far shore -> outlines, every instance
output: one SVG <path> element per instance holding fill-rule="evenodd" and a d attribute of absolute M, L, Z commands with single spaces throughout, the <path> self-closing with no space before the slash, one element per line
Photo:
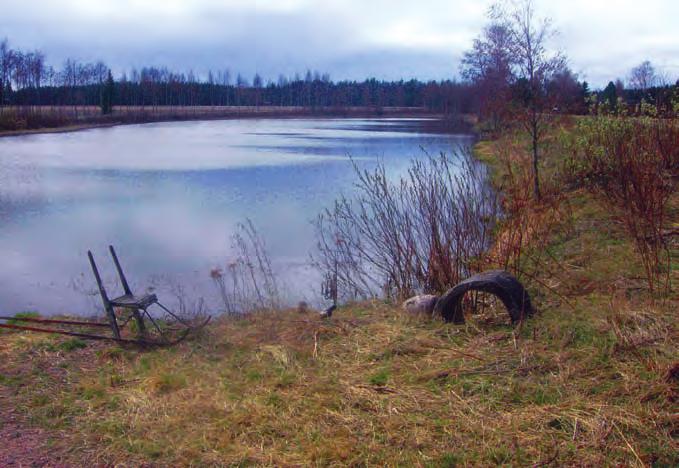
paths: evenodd
<path fill-rule="evenodd" d="M 0 131 L 0 137 L 6 137 L 42 134 L 71 132 L 124 125 L 176 121 L 210 120 L 259 119 L 326 118 L 421 118 L 443 119 L 445 115 L 420 107 L 338 107 L 321 108 L 262 106 L 199 106 L 187 107 L 165 106 L 116 106 L 111 115 L 101 115 L 97 106 L 80 106 L 76 108 L 69 106 L 54 107 L 48 106 L 3 108 L 4 114 L 12 113 L 19 118 L 30 116 L 34 119 L 49 121 L 49 125 Z"/>

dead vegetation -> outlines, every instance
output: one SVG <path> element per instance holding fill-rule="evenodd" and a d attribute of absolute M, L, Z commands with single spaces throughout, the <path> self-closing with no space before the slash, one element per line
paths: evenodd
<path fill-rule="evenodd" d="M 386 167 L 380 163 L 375 169 L 365 170 L 355 165 L 356 193 L 349 197 L 343 196 L 317 218 L 316 227 L 318 247 L 315 259 L 319 268 L 336 281 L 339 295 L 347 299 L 381 297 L 403 300 L 417 293 L 442 293 L 468 276 L 481 271 L 486 251 L 491 244 L 499 215 L 497 193 L 489 184 L 485 167 L 472 158 L 468 148 L 455 148 L 452 155 L 425 156 L 413 160 L 406 175 L 399 178 L 388 177 Z"/>
<path fill-rule="evenodd" d="M 217 267 L 210 272 L 210 276 L 219 293 L 222 303 L 222 312 L 229 315 L 257 312 L 265 310 L 277 310 L 281 308 L 282 301 L 277 279 L 274 273 L 265 241 L 251 220 L 247 219 L 242 223 L 238 223 L 236 232 L 232 236 L 232 257 L 224 269 Z"/>

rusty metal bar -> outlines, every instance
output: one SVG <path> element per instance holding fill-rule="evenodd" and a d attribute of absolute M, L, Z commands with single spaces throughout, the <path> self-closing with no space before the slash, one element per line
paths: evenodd
<path fill-rule="evenodd" d="M 37 328 L 33 327 L 7 324 L 0 324 L 0 328 L 12 329 L 16 330 L 38 332 L 54 334 L 59 334 L 87 339 L 102 340 L 109 340 L 118 342 L 135 344 L 147 346 L 152 346 L 156 344 L 154 343 L 138 340 L 131 340 L 100 335 L 96 335 L 52 329 Z"/>
<path fill-rule="evenodd" d="M 73 325 L 84 326 L 101 327 L 110 328 L 110 324 L 106 323 L 96 322 L 74 321 L 62 320 L 51 319 L 33 318 L 25 317 L 27 318 L 17 317 L 8 317 L 0 316 L 0 320 L 8 320 L 20 322 L 28 322 L 41 323 L 58 324 Z"/>
<path fill-rule="evenodd" d="M 176 315 L 161 303 L 158 301 L 155 303 L 164 310 L 179 322 L 188 327 L 191 325 Z"/>
<path fill-rule="evenodd" d="M 87 339 L 100 340 L 107 340 L 122 343 L 132 344 L 151 347 L 156 346 L 161 347 L 168 346 L 172 346 L 184 340 L 192 329 L 186 328 L 176 340 L 158 342 L 139 340 L 134 340 L 101 335 L 97 335 L 53 329 L 37 328 L 33 327 L 8 324 L 0 324 L 0 328 L 10 329 L 22 331 L 28 331 L 52 334 L 58 334 Z M 209 317 L 197 328 L 202 328 L 209 322 L 211 317 Z"/>

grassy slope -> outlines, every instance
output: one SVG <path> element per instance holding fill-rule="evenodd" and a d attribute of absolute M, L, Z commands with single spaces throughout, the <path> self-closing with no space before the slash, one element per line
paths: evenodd
<path fill-rule="evenodd" d="M 515 331 L 491 310 L 461 327 L 417 320 L 384 303 L 359 304 L 340 309 L 330 321 L 292 311 L 217 322 L 199 339 L 171 349 L 140 353 L 103 344 L 80 344 L 54 337 L 12 333 L 0 335 L 0 397 L 17 405 L 29 424 L 49 428 L 53 445 L 71 462 L 184 464 L 341 465 L 347 464 L 444 466 L 547 463 L 581 465 L 679 464 L 677 437 L 677 382 L 666 378 L 667 370 L 677 363 L 677 288 L 669 301 L 651 301 L 645 294 L 636 255 L 607 211 L 588 195 L 578 191 L 566 194 L 569 219 L 550 234 L 541 284 L 531 288 L 541 313 Z M 480 144 L 479 153 L 494 165 L 493 154 L 509 143 L 505 140 Z M 547 178 L 558 167 L 559 151 L 545 155 Z M 495 165 L 495 181 L 502 183 L 502 166 Z M 672 221 L 679 222 L 679 203 L 674 202 Z"/>

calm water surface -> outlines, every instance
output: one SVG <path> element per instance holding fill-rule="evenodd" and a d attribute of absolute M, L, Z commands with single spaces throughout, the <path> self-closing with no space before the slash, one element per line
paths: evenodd
<path fill-rule="evenodd" d="M 353 171 L 349 156 L 367 168 L 382 160 L 393 176 L 404 172 L 411 159 L 427 153 L 454 152 L 459 145 L 469 144 L 472 137 L 431 132 L 427 121 L 402 119 L 321 119 L 313 120 L 241 120 L 159 123 L 99 129 L 70 133 L 0 138 L 0 316 L 33 309 L 46 315 L 59 313 L 92 315 L 101 309 L 85 253 L 91 248 L 113 293 L 119 293 L 106 245 L 115 245 L 132 286 L 141 292 L 147 286 L 154 286 L 162 301 L 176 307 L 180 295 L 193 302 L 202 297 L 212 312 L 218 311 L 217 294 L 209 275 L 210 269 L 227 265 L 231 252 L 231 236 L 239 222 L 250 217 L 267 242 L 275 270 L 280 273 L 290 301 L 318 299 L 318 276 L 309 265 L 309 253 L 314 244 L 312 220 L 341 193 L 351 195 Z"/>

